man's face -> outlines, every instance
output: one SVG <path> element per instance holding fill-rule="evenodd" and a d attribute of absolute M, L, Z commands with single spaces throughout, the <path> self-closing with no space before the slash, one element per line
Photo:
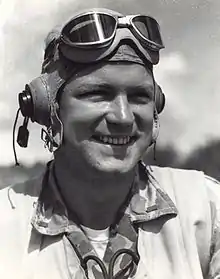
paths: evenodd
<path fill-rule="evenodd" d="M 90 72 L 81 72 L 78 76 L 73 78 L 66 86 L 62 94 L 60 101 L 60 118 L 64 127 L 64 141 L 62 148 L 66 149 L 68 155 L 79 164 L 83 164 L 86 170 L 89 166 L 103 172 L 115 172 L 124 173 L 133 169 L 144 154 L 151 142 L 154 105 L 154 91 L 152 75 L 145 67 L 138 64 L 130 63 L 109 63 L 98 66 L 90 66 Z"/>

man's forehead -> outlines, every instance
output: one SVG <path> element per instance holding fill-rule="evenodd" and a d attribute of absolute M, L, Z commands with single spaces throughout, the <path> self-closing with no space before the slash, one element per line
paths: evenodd
<path fill-rule="evenodd" d="M 152 86 L 153 82 L 152 73 L 149 69 L 139 64 L 127 62 L 119 62 L 115 63 L 111 62 L 105 63 L 102 62 L 97 65 L 90 65 L 90 67 L 85 68 L 79 72 L 74 75 L 69 81 L 65 87 L 71 89 L 72 86 L 79 89 L 93 87 L 111 87 L 123 85 L 125 87 L 136 87 L 134 86 L 145 87 Z"/>
<path fill-rule="evenodd" d="M 101 61 L 94 63 L 87 64 L 86 66 L 80 65 L 83 67 L 76 68 L 75 75 L 74 73 L 73 77 L 69 77 L 69 81 L 78 77 L 84 76 L 88 76 L 95 73 L 97 74 L 100 73 L 101 75 L 104 67 L 105 70 L 108 69 L 110 73 L 112 68 L 114 67 L 109 67 L 106 65 L 116 65 L 116 66 L 114 70 L 118 71 L 117 70 L 120 66 L 121 65 L 135 65 L 139 66 L 136 70 L 139 68 L 146 74 L 152 76 L 153 74 L 152 64 L 148 63 L 134 48 L 134 47 L 128 44 L 124 43 L 123 42 L 116 50 L 112 55 L 107 57 Z M 124 71 L 129 72 L 129 69 L 126 69 L 126 67 L 122 67 Z M 143 70 L 142 68 L 144 68 L 144 72 Z"/>

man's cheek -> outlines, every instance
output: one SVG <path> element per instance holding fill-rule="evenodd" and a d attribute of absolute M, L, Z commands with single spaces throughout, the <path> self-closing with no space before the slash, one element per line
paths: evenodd
<path fill-rule="evenodd" d="M 72 118 L 76 121 L 74 122 L 83 123 L 87 123 L 96 122 L 100 119 L 101 119 L 108 113 L 109 109 L 109 105 L 106 103 L 98 103 L 86 102 L 82 102 L 80 103 L 76 103 L 76 104 L 72 110 L 71 115 L 72 113 Z"/>

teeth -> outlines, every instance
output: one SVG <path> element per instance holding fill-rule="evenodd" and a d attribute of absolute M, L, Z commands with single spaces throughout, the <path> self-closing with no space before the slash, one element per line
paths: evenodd
<path fill-rule="evenodd" d="M 118 142 L 120 143 L 118 144 L 123 144 L 124 143 L 123 138 L 119 138 Z"/>
<path fill-rule="evenodd" d="M 101 137 L 105 144 L 106 143 L 108 142 L 108 137 L 106 136 L 102 137 Z"/>
<path fill-rule="evenodd" d="M 108 144 L 121 145 L 125 144 L 123 145 L 125 145 L 129 143 L 131 139 L 131 137 L 130 136 L 120 137 L 116 138 L 116 137 L 105 136 L 101 136 L 99 137 L 100 141 L 101 141 Z"/>

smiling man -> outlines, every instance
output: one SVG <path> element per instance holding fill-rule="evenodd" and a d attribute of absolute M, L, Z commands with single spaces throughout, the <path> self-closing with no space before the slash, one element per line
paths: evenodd
<path fill-rule="evenodd" d="M 63 90 L 59 102 L 60 106 L 59 115 L 63 126 L 64 140 L 62 145 L 56 153 L 54 163 L 58 181 L 65 193 L 67 203 L 72 210 L 77 213 L 84 225 L 92 228 L 103 229 L 113 223 L 119 207 L 125 201 L 136 172 L 137 163 L 146 151 L 146 146 L 150 145 L 152 138 L 152 130 L 154 110 L 154 87 L 152 75 L 149 69 L 142 65 L 127 62 L 113 63 L 100 63 L 94 66 L 90 66 L 88 75 L 88 69 L 80 71 L 80 76 L 71 78 Z M 68 177 L 67 181 L 63 182 L 63 177 Z M 106 202 L 110 203 L 106 207 Z"/>
<path fill-rule="evenodd" d="M 149 16 L 124 16 L 113 11 L 98 9 L 79 13 L 63 26 L 52 31 L 47 38 L 42 74 L 25 87 L 24 91 L 19 94 L 20 109 L 24 117 L 24 123 L 19 130 L 18 143 L 25 148 L 27 144 L 27 124 L 29 119 L 46 127 L 41 134 L 50 151 L 54 151 L 54 160 L 49 162 L 43 177 L 4 189 L 0 194 L 0 206 L 2 213 L 0 239 L 0 278 L 47 279 L 88 278 L 92 279 L 131 278 L 172 279 L 176 278 L 199 279 L 220 279 L 220 186 L 218 182 L 206 176 L 202 172 L 145 166 L 142 160 L 148 148 L 156 142 L 159 127 L 158 114 L 163 110 L 165 98 L 153 75 L 153 66 L 159 62 L 159 52 L 163 47 L 158 22 Z"/>

